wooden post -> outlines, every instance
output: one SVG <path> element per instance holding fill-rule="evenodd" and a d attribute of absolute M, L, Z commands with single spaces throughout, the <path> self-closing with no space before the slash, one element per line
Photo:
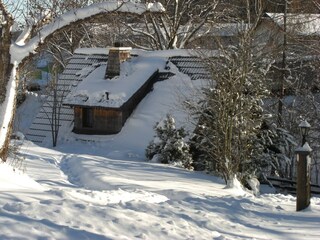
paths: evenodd
<path fill-rule="evenodd" d="M 297 158 L 297 196 L 296 207 L 296 211 L 298 211 L 302 210 L 306 208 L 310 205 L 310 194 L 311 196 L 310 189 L 310 164 L 311 160 L 309 154 L 310 156 L 311 149 L 308 144 L 309 143 L 305 143 L 303 147 L 299 148 L 296 150 Z"/>

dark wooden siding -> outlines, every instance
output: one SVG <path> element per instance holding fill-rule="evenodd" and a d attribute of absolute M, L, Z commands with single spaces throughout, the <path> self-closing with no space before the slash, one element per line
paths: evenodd
<path fill-rule="evenodd" d="M 82 108 L 80 107 L 74 107 L 74 132 L 76 132 L 80 129 L 82 129 Z"/>
<path fill-rule="evenodd" d="M 95 132 L 97 132 L 100 134 L 114 134 L 120 132 L 122 127 L 122 113 L 120 109 L 111 109 L 99 108 L 95 108 L 94 115 L 95 125 L 94 123 Z"/>
<path fill-rule="evenodd" d="M 122 113 L 120 109 L 93 108 L 92 107 L 93 113 L 93 123 L 92 127 L 85 127 L 83 123 L 83 109 L 85 108 L 79 107 L 74 107 L 74 117 L 75 115 L 74 123 L 74 127 L 73 132 L 81 134 L 114 134 L 120 132 L 122 125 L 123 120 L 122 119 Z"/>

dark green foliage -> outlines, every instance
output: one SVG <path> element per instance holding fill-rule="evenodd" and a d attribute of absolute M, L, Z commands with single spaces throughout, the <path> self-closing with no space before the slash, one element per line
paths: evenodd
<path fill-rule="evenodd" d="M 282 128 L 278 127 L 274 124 L 268 124 L 267 122 L 263 122 L 260 132 L 258 136 L 257 143 L 263 150 L 262 156 L 260 160 L 261 164 L 258 166 L 257 171 L 260 176 L 278 176 L 284 178 L 291 178 L 292 174 L 292 166 L 293 168 L 292 160 L 292 156 L 289 156 L 293 151 L 297 145 L 293 136 L 289 132 Z"/>
<path fill-rule="evenodd" d="M 162 122 L 158 123 L 153 127 L 156 133 L 154 140 L 150 142 L 146 149 L 146 156 L 149 160 L 154 159 L 162 163 L 168 164 L 169 163 L 181 164 L 184 167 L 188 169 L 192 169 L 192 158 L 189 152 L 189 144 L 185 143 L 184 139 L 187 135 L 183 127 L 176 130 L 174 118 L 168 114 L 166 118 Z"/>

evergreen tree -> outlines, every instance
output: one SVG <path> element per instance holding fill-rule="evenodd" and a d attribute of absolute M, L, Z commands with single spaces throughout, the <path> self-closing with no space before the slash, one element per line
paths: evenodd
<path fill-rule="evenodd" d="M 257 140 L 255 143 L 256 149 L 260 149 L 262 153 L 253 158 L 252 164 L 246 166 L 246 169 L 251 172 L 254 171 L 261 179 L 265 179 L 268 176 L 276 176 L 284 178 L 289 178 L 292 174 L 292 156 L 288 155 L 297 145 L 294 140 L 294 138 L 289 132 L 284 129 L 279 127 L 275 124 L 270 124 L 265 120 L 260 128 L 259 132 L 257 136 Z"/>
<path fill-rule="evenodd" d="M 150 142 L 146 149 L 146 157 L 151 160 L 151 159 L 155 159 L 160 162 L 166 164 L 170 163 L 179 164 L 188 169 L 192 169 L 192 158 L 189 152 L 189 145 L 183 140 L 187 135 L 185 129 L 183 128 L 176 129 L 175 124 L 174 118 L 168 114 L 164 120 L 154 126 L 156 134 L 155 138 Z"/>

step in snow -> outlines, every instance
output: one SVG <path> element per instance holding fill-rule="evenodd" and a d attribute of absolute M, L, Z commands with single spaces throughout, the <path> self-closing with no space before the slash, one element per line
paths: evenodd
<path fill-rule="evenodd" d="M 33 123 L 30 127 L 29 129 L 31 130 L 35 130 L 38 131 L 36 130 L 43 131 L 51 131 L 51 125 L 53 124 L 46 124 L 48 125 L 40 124 L 35 124 Z M 61 124 L 58 125 L 61 126 Z"/>
<path fill-rule="evenodd" d="M 35 143 L 42 143 L 46 137 L 46 135 L 41 134 L 43 133 L 35 132 L 31 132 L 29 133 L 28 133 L 25 135 L 26 139 Z"/>

